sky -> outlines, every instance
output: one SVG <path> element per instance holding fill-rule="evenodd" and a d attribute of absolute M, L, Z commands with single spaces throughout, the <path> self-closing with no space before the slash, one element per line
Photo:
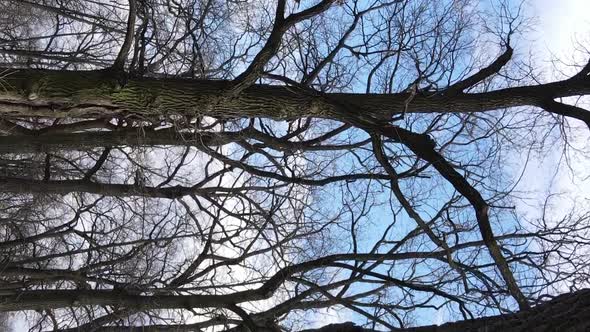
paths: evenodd
<path fill-rule="evenodd" d="M 526 7 L 526 15 L 536 18 L 534 32 L 526 36 L 530 43 L 528 47 L 537 61 L 537 65 L 544 67 L 547 73 L 546 81 L 556 79 L 552 76 L 553 66 L 550 60 L 554 57 L 567 61 L 576 56 L 574 45 L 578 42 L 590 41 L 590 0 L 529 0 Z M 573 203 L 590 205 L 590 178 L 584 160 L 573 160 L 573 172 L 556 172 L 561 152 L 557 150 L 543 158 L 535 158 L 528 162 L 525 175 L 516 190 L 540 192 L 539 201 L 533 202 L 529 205 L 517 205 L 517 210 L 531 218 L 538 217 L 540 213 L 538 207 L 542 203 L 547 194 L 563 194 L 554 204 L 553 217 L 558 217 L 571 209 Z M 576 133 L 575 145 L 582 148 L 590 145 L 590 135 L 586 126 L 580 126 Z M 433 323 L 439 325 L 447 322 L 445 309 L 443 309 L 437 311 Z M 558 68 L 570 74 L 572 69 L 558 64 Z M 517 50 L 524 45 L 513 45 Z"/>
<path fill-rule="evenodd" d="M 572 69 L 559 64 L 552 64 L 551 59 L 556 58 L 566 61 L 575 59 L 584 61 L 588 60 L 575 53 L 574 44 L 584 42 L 587 46 L 590 41 L 590 0 L 528 0 L 525 7 L 525 16 L 534 18 L 534 31 L 527 33 L 524 39 L 530 43 L 528 45 L 518 44 L 513 45 L 520 54 L 526 55 L 530 50 L 534 58 L 537 69 L 543 69 L 546 73 L 545 81 L 556 80 L 554 66 L 566 73 L 573 74 Z M 556 171 L 559 167 L 560 150 L 556 149 L 544 158 L 534 158 L 528 162 L 525 175 L 517 188 L 519 190 L 539 192 L 539 199 L 529 205 L 517 205 L 518 212 L 525 214 L 530 218 L 539 217 L 540 206 L 548 194 L 563 194 L 554 203 L 556 208 L 552 210 L 552 217 L 559 218 L 570 210 L 574 201 L 578 204 L 590 205 L 590 174 L 586 169 L 585 160 L 572 160 L 573 172 L 565 171 Z M 351 320 L 349 313 L 335 309 L 321 311 L 317 326 Z M 590 146 L 590 134 L 586 125 L 580 125 L 580 129 L 575 132 L 576 138 L 572 143 L 581 148 Z M 442 324 L 448 321 L 445 309 L 437 311 L 434 317 L 419 317 L 426 324 L 431 320 L 431 324 Z M 509 0 L 517 5 L 521 0 Z"/>
<path fill-rule="evenodd" d="M 535 42 L 541 51 L 544 48 L 553 52 L 562 52 L 566 56 L 571 49 L 571 41 L 575 36 L 588 38 L 590 31 L 590 16 L 587 15 L 590 11 L 590 1 L 586 0 L 563 0 L 559 1 L 551 0 L 529 0 L 530 8 L 532 14 L 538 17 L 537 36 L 538 40 Z"/>
<path fill-rule="evenodd" d="M 575 54 L 574 45 L 578 42 L 585 42 L 587 46 L 590 41 L 590 0 L 529 0 L 525 9 L 527 16 L 536 18 L 534 22 L 534 31 L 527 35 L 525 39 L 529 40 L 529 45 L 513 45 L 517 51 L 525 54 L 530 50 L 536 61 L 537 68 L 543 67 L 547 74 L 546 81 L 555 80 L 553 65 L 550 60 L 554 57 L 568 61 L 574 57 L 580 60 L 580 54 Z M 565 171 L 557 171 L 561 153 L 560 149 L 556 149 L 544 158 L 532 158 L 528 163 L 524 177 L 516 189 L 540 193 L 538 201 L 532 202 L 528 205 L 517 205 L 518 212 L 530 218 L 538 217 L 540 213 L 539 205 L 541 205 L 548 194 L 562 194 L 553 201 L 552 217 L 558 218 L 568 212 L 574 204 L 581 204 L 590 205 L 590 173 L 587 166 L 587 160 L 573 160 L 572 166 L 573 172 Z M 590 133 L 586 126 L 581 125 L 575 133 L 576 137 L 572 143 L 578 147 L 587 149 L 590 145 Z M 446 322 L 446 313 L 443 309 L 436 312 L 433 324 L 439 325 Z M 572 75 L 572 68 L 557 64 L 558 68 Z M 587 110 L 590 103 L 586 103 Z"/>
<path fill-rule="evenodd" d="M 547 72 L 551 70 L 550 58 L 552 54 L 560 58 L 566 59 L 570 58 L 574 52 L 574 41 L 590 41 L 590 0 L 529 0 L 527 8 L 528 15 L 537 17 L 535 32 L 530 36 L 531 42 L 530 47 L 540 64 L 547 66 Z M 566 193 L 571 197 L 576 197 L 588 204 L 590 200 L 590 182 L 588 178 L 573 177 L 566 172 L 555 174 L 555 171 L 558 156 L 556 152 L 544 159 L 538 159 L 530 163 L 527 168 L 527 172 L 519 188 L 529 190 Z M 341 321 L 347 318 L 339 316 L 337 311 L 325 312 L 321 320 L 322 325 L 329 323 Z M 590 136 L 586 128 L 581 127 L 585 132 L 579 131 L 579 135 L 574 143 L 583 146 L 588 146 Z M 443 323 L 445 319 L 445 314 L 442 310 L 437 313 L 433 323 Z M 574 173 L 584 174 L 581 162 L 574 162 Z M 24 326 L 17 323 L 15 327 L 16 332 L 24 331 Z M 555 215 L 563 211 L 568 207 L 562 206 L 556 210 Z M 527 212 L 532 213 L 533 207 L 520 207 Z M 547 177 L 546 174 L 554 174 L 554 177 Z M 538 179 L 549 179 L 542 182 Z"/>
<path fill-rule="evenodd" d="M 584 43 L 588 49 L 590 41 L 590 10 L 590 0 L 529 0 L 528 14 L 537 17 L 535 32 L 531 34 L 531 42 L 530 47 L 537 61 L 537 66 L 545 67 L 546 73 L 545 81 L 555 80 L 553 67 L 550 61 L 553 56 L 565 61 L 586 60 L 588 56 L 576 51 L 575 47 L 576 43 Z M 555 194 L 564 194 L 560 196 L 570 198 L 561 200 L 554 211 L 555 216 L 565 213 L 575 199 L 579 203 L 590 204 L 590 173 L 586 164 L 587 160 L 574 158 L 572 165 L 573 172 L 567 171 L 565 167 L 559 167 L 562 171 L 556 172 L 561 155 L 561 149 L 555 148 L 553 152 L 544 158 L 536 158 L 530 162 L 525 175 L 518 189 Z M 572 144 L 583 151 L 589 151 L 590 145 L 590 134 L 587 127 L 578 121 L 579 129 L 572 133 L 574 137 Z M 557 67 L 565 73 L 570 75 L 574 73 L 575 69 L 556 62 Z M 580 102 L 586 109 L 590 109 L 590 104 L 588 100 Z"/>

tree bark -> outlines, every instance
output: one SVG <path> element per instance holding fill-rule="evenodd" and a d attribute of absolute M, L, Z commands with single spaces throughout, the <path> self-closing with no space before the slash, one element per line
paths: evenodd
<path fill-rule="evenodd" d="M 26 153 L 49 152 L 59 150 L 83 150 L 108 146 L 114 147 L 119 146 L 163 146 L 167 145 L 182 146 L 215 146 L 227 144 L 242 139 L 241 132 L 222 132 L 218 134 L 213 132 L 185 133 L 180 133 L 173 129 L 155 130 L 132 128 L 131 129 L 108 131 L 99 131 L 76 133 L 65 133 L 34 135 L 19 135 L 3 136 L 0 142 L 0 153 Z"/>
<path fill-rule="evenodd" d="M 590 288 L 575 292 L 561 295 L 552 300 L 536 306 L 531 309 L 514 313 L 448 323 L 438 326 L 425 326 L 395 330 L 401 332 L 486 332 L 490 331 L 517 332 L 533 331 L 538 332 L 580 332 L 590 330 Z M 376 330 L 363 328 L 350 323 L 326 325 L 322 328 L 305 330 L 300 332 L 377 332 Z"/>
<path fill-rule="evenodd" d="M 530 309 L 510 314 L 506 314 L 448 323 L 438 326 L 434 325 L 397 329 L 398 332 L 490 332 L 494 331 L 511 332 L 525 332 L 529 331 L 542 332 L 581 332 L 590 330 L 590 288 L 575 292 L 561 295 L 552 300 L 538 305 Z M 103 327 L 96 330 L 101 331 L 121 331 L 165 331 L 169 330 L 180 331 L 188 331 L 196 326 L 184 325 L 165 326 L 156 325 L 152 326 L 133 326 Z M 319 328 L 303 330 L 299 332 L 384 332 L 377 330 L 358 326 L 351 322 L 332 324 Z M 232 331 L 244 331 L 243 327 L 239 326 L 229 330 Z M 276 331 L 270 328 L 261 327 L 258 331 Z"/>
<path fill-rule="evenodd" d="M 279 119 L 287 119 L 314 116 L 346 121 L 346 117 L 337 103 L 349 105 L 363 113 L 358 115 L 386 121 L 402 112 L 482 112 L 517 106 L 535 106 L 542 107 L 555 98 L 579 95 L 590 94 L 590 79 L 586 77 L 574 77 L 567 80 L 538 85 L 509 88 L 481 93 L 445 93 L 417 94 L 406 108 L 409 93 L 379 94 L 332 93 L 326 94 L 313 93 L 298 88 L 257 84 L 249 87 L 237 96 L 224 93 L 231 87 L 231 82 L 216 80 L 188 80 L 169 78 L 126 78 L 124 74 L 118 75 L 111 71 L 74 71 L 6 69 L 9 74 L 2 78 L 4 87 L 0 91 L 0 114 L 4 117 L 25 117 L 46 116 L 56 118 L 95 118 L 119 116 L 134 116 L 152 119 L 164 116 L 212 116 L 229 118 L 240 117 L 261 117 Z M 580 112 L 575 115 L 586 123 L 590 122 L 590 112 Z"/>
<path fill-rule="evenodd" d="M 201 188 L 195 187 L 175 186 L 162 188 L 132 184 L 123 184 L 101 183 L 93 182 L 89 180 L 33 180 L 24 178 L 6 177 L 0 177 L 0 183 L 3 192 L 19 194 L 33 193 L 44 194 L 58 194 L 63 195 L 75 192 L 81 192 L 106 196 L 127 197 L 138 196 L 145 197 L 174 199 L 191 194 L 199 196 L 206 195 L 226 194 L 231 193 L 232 189 L 214 188 Z"/>
<path fill-rule="evenodd" d="M 0 304 L 0 312 L 9 311 L 34 310 L 42 309 L 42 310 L 89 305 L 105 305 L 132 308 L 139 310 L 174 308 L 205 308 L 209 307 L 224 308 L 232 304 L 252 300 L 258 300 L 264 298 L 255 291 L 247 291 L 226 295 L 173 295 L 145 296 L 130 294 L 122 290 L 118 291 L 110 290 L 106 291 L 94 290 L 69 290 L 43 291 L 29 291 L 11 296 L 2 296 L 2 304 Z"/>

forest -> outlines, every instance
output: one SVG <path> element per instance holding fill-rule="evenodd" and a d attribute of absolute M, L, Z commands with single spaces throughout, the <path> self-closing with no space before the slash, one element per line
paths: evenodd
<path fill-rule="evenodd" d="M 0 0 L 0 331 L 200 331 L 325 332 L 586 331 L 590 326 L 590 174 L 584 166 L 590 164 L 590 31 L 580 31 L 579 40 L 571 40 L 574 56 L 544 62 L 530 49 L 537 22 L 530 11 L 537 1 L 489 0 Z M 579 188 L 574 195 L 558 186 L 566 179 Z"/>

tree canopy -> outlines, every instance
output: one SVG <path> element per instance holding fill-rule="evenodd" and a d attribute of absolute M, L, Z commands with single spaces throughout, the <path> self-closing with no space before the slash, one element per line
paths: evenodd
<path fill-rule="evenodd" d="M 441 326 L 437 331 L 474 330 L 484 325 L 509 331 L 531 328 L 578 330 L 587 326 L 587 291 L 590 269 L 590 201 L 527 188 L 520 183 L 531 160 L 549 155 L 562 159 L 553 167 L 583 177 L 574 159 L 586 161 L 590 113 L 584 106 L 590 91 L 590 52 L 582 42 L 576 46 L 584 61 L 568 64 L 572 73 L 561 73 L 554 66 L 551 79 L 537 60 L 527 54 L 527 33 L 535 24 L 526 13 L 526 3 L 509 0 L 442 0 L 3 0 L 0 11 L 0 312 L 13 312 L 32 331 L 423 331 L 436 330 L 434 316 L 443 317 L 441 322 L 464 321 Z"/>

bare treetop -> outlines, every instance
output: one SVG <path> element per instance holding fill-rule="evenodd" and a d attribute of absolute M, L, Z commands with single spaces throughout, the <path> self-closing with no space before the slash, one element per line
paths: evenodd
<path fill-rule="evenodd" d="M 331 331 L 338 328 L 372 331 L 405 329 L 434 324 L 433 316 L 444 315 L 444 321 L 468 320 L 448 327 L 451 331 L 498 323 L 504 316 L 527 321 L 530 328 L 541 311 L 557 319 L 575 318 L 552 310 L 564 306 L 560 301 L 543 303 L 556 295 L 588 287 L 589 213 L 587 201 L 576 203 L 571 211 L 552 210 L 553 194 L 517 190 L 525 157 L 561 151 L 564 158 L 588 158 L 587 152 L 574 149 L 573 141 L 590 130 L 590 113 L 582 104 L 590 89 L 590 62 L 575 64 L 576 74 L 554 81 L 545 81 L 540 65 L 524 55 L 531 21 L 524 13 L 525 3 L 498 0 L 486 5 L 470 0 L 347 0 L 110 0 L 5 0 L 0 5 L 0 312 L 12 312 L 33 331 L 128 331 L 135 327 L 155 331 Z M 541 217 L 530 217 L 522 207 L 539 198 L 546 204 L 529 207 Z M 580 292 L 564 298 L 586 311 Z M 327 317 L 337 316 L 339 323 L 329 326 Z M 477 318 L 498 314 L 498 320 Z"/>

